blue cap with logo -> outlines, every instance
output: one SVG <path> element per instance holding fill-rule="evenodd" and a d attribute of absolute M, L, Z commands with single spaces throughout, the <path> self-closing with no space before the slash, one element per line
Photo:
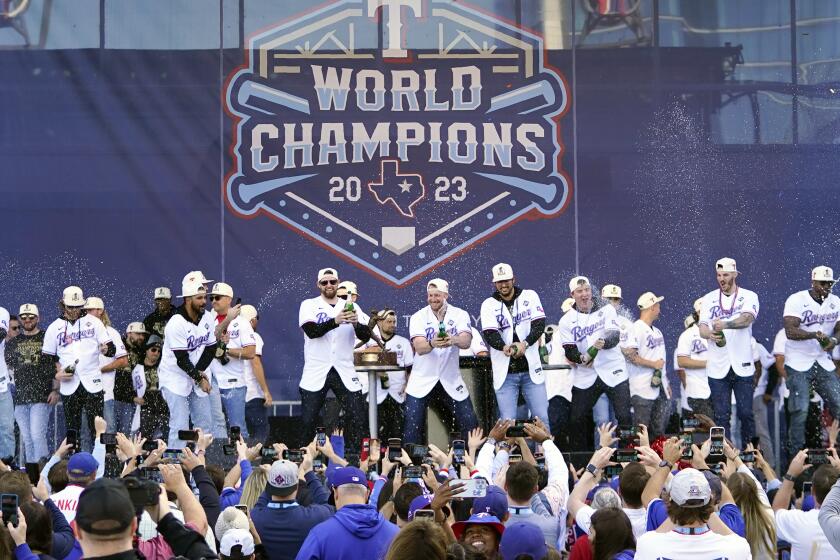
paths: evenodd
<path fill-rule="evenodd" d="M 330 487 L 336 488 L 346 484 L 355 484 L 367 486 L 367 478 L 364 472 L 358 468 L 353 466 L 346 466 L 334 470 L 329 478 Z"/>
<path fill-rule="evenodd" d="M 544 536 L 540 528 L 532 523 L 522 522 L 518 522 L 506 526 L 500 542 L 499 551 L 503 560 L 514 560 L 522 554 L 530 555 L 534 560 L 540 560 L 546 556 L 548 552 Z"/>
<path fill-rule="evenodd" d="M 67 473 L 69 479 L 87 477 L 95 473 L 99 466 L 98 462 L 90 453 L 84 452 L 80 452 L 72 455 L 67 464 Z"/>
<path fill-rule="evenodd" d="M 474 498 L 472 508 L 472 514 L 477 514 L 482 513 L 491 515 L 501 520 L 508 511 L 509 504 L 507 494 L 499 487 L 495 485 L 488 485 L 486 496 Z"/>

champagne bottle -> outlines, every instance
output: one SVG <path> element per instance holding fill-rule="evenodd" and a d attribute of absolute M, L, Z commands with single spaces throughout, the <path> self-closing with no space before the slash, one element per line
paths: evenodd
<path fill-rule="evenodd" d="M 650 387 L 656 388 L 660 387 L 662 383 L 662 370 L 658 368 L 654 369 L 650 383 Z"/>
<path fill-rule="evenodd" d="M 343 311 L 346 312 L 353 312 L 354 310 L 354 305 L 352 301 L 348 300 L 345 305 Z"/>
<path fill-rule="evenodd" d="M 725 336 L 722 330 L 720 331 L 716 331 L 715 334 L 719 336 L 721 339 L 720 341 L 716 341 L 716 346 L 721 347 L 721 348 L 725 346 L 726 346 L 726 341 Z"/>
<path fill-rule="evenodd" d="M 590 346 L 587 351 L 588 355 L 590 356 L 593 361 L 597 355 L 599 351 L 599 349 L 598 348 L 594 346 Z"/>
<path fill-rule="evenodd" d="M 546 345 L 540 345 L 539 348 L 539 354 L 541 363 L 546 364 L 548 364 L 548 356 L 549 354 L 548 349 Z"/>
<path fill-rule="evenodd" d="M 227 346 L 225 342 L 219 340 L 215 352 L 215 357 L 223 366 L 229 363 L 230 359 L 227 354 Z"/>
<path fill-rule="evenodd" d="M 64 368 L 64 371 L 69 374 L 74 374 L 76 369 L 76 367 L 80 359 L 76 359 L 72 364 L 70 364 Z"/>
<path fill-rule="evenodd" d="M 439 324 L 438 334 L 438 338 L 443 339 L 447 337 L 447 333 L 445 325 L 443 321 L 440 321 Z"/>
<path fill-rule="evenodd" d="M 823 349 L 827 348 L 831 343 L 831 341 L 830 337 L 826 336 L 822 337 L 824 338 L 818 340 L 820 345 Z"/>

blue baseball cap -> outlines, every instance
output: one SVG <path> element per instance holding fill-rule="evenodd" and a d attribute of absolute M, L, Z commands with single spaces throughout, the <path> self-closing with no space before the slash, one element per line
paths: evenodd
<path fill-rule="evenodd" d="M 494 485 L 487 486 L 487 494 L 483 497 L 474 498 L 471 513 L 474 515 L 479 513 L 492 515 L 498 519 L 503 519 L 508 511 L 509 504 L 507 495 L 502 488 Z"/>
<path fill-rule="evenodd" d="M 411 502 L 408 509 L 408 520 L 410 521 L 414 519 L 414 514 L 417 510 L 422 509 L 426 509 L 431 503 L 433 499 L 433 494 L 422 494 L 414 498 Z"/>
<path fill-rule="evenodd" d="M 540 528 L 534 524 L 523 522 L 518 522 L 506 526 L 500 542 L 499 551 L 503 560 L 514 560 L 520 555 L 525 554 L 529 555 L 535 560 L 540 560 L 546 556 L 548 551 L 544 536 Z"/>
<path fill-rule="evenodd" d="M 98 462 L 90 453 L 84 452 L 80 452 L 72 455 L 67 464 L 67 473 L 69 479 L 87 477 L 95 473 L 99 466 Z"/>
<path fill-rule="evenodd" d="M 367 477 L 363 471 L 356 467 L 350 466 L 345 466 L 334 470 L 329 478 L 330 487 L 336 488 L 346 484 L 355 484 L 365 486 L 367 486 Z"/>
<path fill-rule="evenodd" d="M 460 540 L 467 527 L 471 525 L 488 525 L 501 537 L 505 531 L 505 527 L 497 517 L 486 513 L 478 513 L 470 516 L 468 520 L 457 522 L 452 525 L 452 530 L 457 540 Z"/>

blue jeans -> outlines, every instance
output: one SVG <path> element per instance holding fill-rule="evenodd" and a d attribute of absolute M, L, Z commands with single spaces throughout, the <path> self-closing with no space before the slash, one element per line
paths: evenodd
<path fill-rule="evenodd" d="M 259 443 L 265 444 L 268 436 L 268 410 L 264 405 L 266 399 L 259 398 L 250 400 L 245 403 L 245 415 L 248 431 L 254 444 Z"/>
<path fill-rule="evenodd" d="M 200 428 L 206 433 L 211 433 L 211 417 L 208 397 L 199 397 L 193 391 L 186 397 L 178 395 L 162 387 L 161 392 L 165 399 L 170 412 L 168 448 L 183 448 L 186 442 L 178 438 L 179 430 L 190 430 L 190 419 L 195 428 Z"/>
<path fill-rule="evenodd" d="M 214 377 L 209 395 L 209 411 L 211 420 L 210 425 L 215 439 L 227 439 L 228 435 L 226 421 L 222 401 L 220 389 Z"/>
<path fill-rule="evenodd" d="M 740 423 L 740 430 L 741 440 L 745 445 L 751 441 L 755 431 L 752 407 L 753 383 L 753 376 L 738 376 L 731 368 L 724 379 L 708 379 L 711 392 L 711 398 L 714 411 L 714 418 L 716 425 L 725 428 L 727 437 L 731 437 L 731 398 L 734 391 L 737 409 L 737 416 Z"/>
<path fill-rule="evenodd" d="M 25 460 L 21 459 L 20 464 L 27 462 L 37 462 L 42 458 L 48 458 L 50 451 L 50 446 L 47 438 L 49 417 L 53 407 L 46 403 L 18 404 L 14 410 L 14 417 L 19 427 L 24 449 Z"/>
<path fill-rule="evenodd" d="M 8 390 L 0 393 L 0 458 L 5 459 L 16 455 L 14 430 L 14 408 L 12 392 Z"/>
<path fill-rule="evenodd" d="M 243 386 L 239 388 L 225 389 L 220 389 L 221 400 L 230 426 L 240 426 L 242 438 L 248 438 L 249 435 L 245 419 L 245 399 L 247 388 Z"/>
<path fill-rule="evenodd" d="M 837 377 L 836 370 L 827 371 L 816 362 L 808 371 L 796 371 L 786 365 L 785 369 L 787 373 L 787 386 L 790 392 L 787 404 L 789 415 L 789 448 L 791 457 L 802 448 L 805 442 L 805 427 L 810 402 L 809 389 L 812 385 L 825 402 L 834 418 L 840 418 L 840 381 Z"/>
<path fill-rule="evenodd" d="M 123 433 L 124 435 L 129 436 L 132 432 L 131 428 L 134 417 L 136 404 L 114 400 L 113 403 L 113 414 L 114 418 L 113 429 L 109 423 L 110 431 Z"/>
<path fill-rule="evenodd" d="M 408 443 L 424 444 L 426 440 L 423 436 L 425 432 L 426 424 L 427 407 L 434 405 L 446 420 L 451 430 L 454 421 L 455 430 L 465 434 L 477 427 L 478 423 L 470 397 L 457 402 L 448 395 L 439 381 L 425 397 L 417 398 L 407 395 L 405 403 L 405 429 L 403 439 L 403 444 Z"/>
<path fill-rule="evenodd" d="M 549 423 L 548 412 L 548 402 L 545 384 L 536 384 L 531 380 L 530 373 L 526 372 L 509 372 L 503 384 L 496 392 L 496 396 L 500 417 L 506 419 L 517 419 L 517 407 L 520 391 L 524 397 L 527 407 L 530 411 L 530 418 L 539 417 L 548 427 Z"/>
<path fill-rule="evenodd" d="M 105 400 L 103 406 L 103 418 L 106 422 L 107 426 L 107 432 L 116 432 L 115 426 L 114 407 L 114 402 L 116 402 L 113 399 L 109 400 Z"/>

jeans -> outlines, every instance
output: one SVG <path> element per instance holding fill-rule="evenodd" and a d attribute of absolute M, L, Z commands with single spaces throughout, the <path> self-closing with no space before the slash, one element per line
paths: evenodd
<path fill-rule="evenodd" d="M 224 389 L 220 389 L 221 400 L 230 426 L 239 426 L 241 434 L 243 438 L 248 438 L 249 434 L 245 419 L 245 397 L 247 389 L 245 386 L 238 388 Z"/>
<path fill-rule="evenodd" d="M 530 412 L 530 418 L 539 417 L 548 427 L 549 423 L 548 412 L 548 400 L 544 383 L 536 384 L 532 381 L 529 372 L 509 372 L 502 385 L 496 392 L 496 396 L 500 417 L 506 419 L 517 419 L 517 408 L 520 390 Z"/>
<path fill-rule="evenodd" d="M 20 461 L 20 465 L 26 462 L 37 462 L 42 458 L 47 458 L 51 450 L 47 439 L 49 416 L 53 409 L 49 404 L 45 403 L 19 404 L 14 408 L 14 417 L 17 422 L 23 442 L 25 459 Z"/>
<path fill-rule="evenodd" d="M 113 418 L 114 416 L 113 427 L 109 423 L 109 431 L 122 433 L 127 436 L 130 436 L 136 406 L 135 404 L 116 400 L 113 400 Z"/>
<path fill-rule="evenodd" d="M 551 432 L 555 437 L 555 442 L 560 450 L 565 452 L 569 450 L 568 441 L 568 433 L 564 428 L 568 425 L 571 411 L 571 402 L 560 396 L 554 396 L 549 401 L 549 425 Z"/>
<path fill-rule="evenodd" d="M 259 398 L 250 400 L 245 403 L 245 421 L 247 426 L 247 430 L 251 438 L 253 444 L 260 443 L 265 444 L 268 437 L 269 428 L 268 419 L 268 410 L 264 405 L 266 399 Z"/>
<path fill-rule="evenodd" d="M 693 414 L 701 414 L 709 417 L 710 418 L 714 418 L 714 411 L 711 399 L 709 398 L 703 399 L 693 398 L 689 397 L 687 400 Z"/>
<path fill-rule="evenodd" d="M 755 421 L 755 425 L 756 435 L 759 439 L 759 444 L 765 459 L 770 466 L 775 468 L 775 453 L 770 432 L 770 425 L 769 418 L 772 413 L 772 407 L 775 406 L 776 401 L 771 399 L 770 403 L 764 403 L 763 395 L 758 395 L 753 397 L 753 413 Z"/>
<path fill-rule="evenodd" d="M 454 420 L 455 430 L 451 429 L 453 422 L 448 422 L 450 431 L 459 431 L 463 435 L 476 428 L 478 424 L 470 397 L 457 402 L 448 395 L 439 381 L 425 397 L 417 398 L 407 395 L 405 405 L 405 429 L 403 437 L 403 444 L 408 443 L 425 444 L 424 436 L 426 425 L 427 407 L 434 406 L 446 417 Z"/>
<path fill-rule="evenodd" d="M 209 395 L 209 403 L 210 425 L 215 439 L 227 439 L 228 435 L 226 421 L 222 403 L 221 394 L 220 389 L 214 377 Z"/>
<path fill-rule="evenodd" d="M 107 426 L 107 432 L 114 432 L 119 431 L 115 429 L 114 404 L 114 398 L 109 400 L 105 400 L 103 404 L 103 414 L 102 416 L 106 422 Z"/>
<path fill-rule="evenodd" d="M 615 411 L 617 421 L 620 426 L 629 426 L 633 424 L 630 408 L 630 402 L 629 381 L 622 382 L 614 387 L 609 387 L 599 377 L 591 387 L 584 389 L 573 387 L 572 392 L 572 400 L 569 427 L 569 446 L 572 451 L 586 451 L 591 450 L 587 444 L 587 430 L 580 429 L 585 423 L 587 418 L 601 394 L 607 394 Z"/>
<path fill-rule="evenodd" d="M 837 377 L 836 370 L 827 371 L 816 362 L 808 371 L 796 371 L 786 365 L 785 369 L 787 373 L 787 386 L 790 392 L 787 407 L 790 415 L 788 432 L 789 436 L 789 448 L 791 457 L 802 448 L 805 442 L 805 428 L 809 407 L 809 389 L 812 385 L 815 390 L 822 398 L 834 418 L 840 418 L 840 381 Z"/>
<path fill-rule="evenodd" d="M 365 437 L 367 418 L 365 395 L 360 391 L 349 391 L 345 386 L 336 370 L 332 367 L 327 375 L 324 386 L 319 391 L 310 391 L 299 389 L 301 395 L 302 423 L 300 437 L 298 443 L 300 447 L 307 445 L 315 438 L 316 423 L 324 406 L 327 393 L 331 388 L 343 410 L 344 428 L 344 436 L 347 453 L 359 453 L 361 449 L 361 439 Z"/>
<path fill-rule="evenodd" d="M 726 436 L 732 438 L 732 433 L 730 424 L 731 416 L 731 398 L 734 391 L 737 409 L 737 416 L 740 423 L 740 430 L 741 442 L 745 445 L 750 442 L 754 434 L 754 421 L 752 409 L 753 381 L 752 376 L 738 376 L 731 368 L 724 379 L 708 379 L 711 392 L 711 398 L 714 411 L 714 419 L 717 426 L 724 427 L 726 431 Z"/>
<path fill-rule="evenodd" d="M 0 458 L 5 460 L 16 455 L 16 448 L 14 430 L 14 410 L 13 397 L 10 389 L 0 393 Z"/>
<path fill-rule="evenodd" d="M 651 441 L 663 433 L 669 416 L 670 408 L 670 402 L 664 394 L 664 389 L 661 388 L 659 396 L 655 399 L 646 399 L 637 395 L 631 397 L 634 413 L 635 423 L 647 425 L 649 437 Z"/>
<path fill-rule="evenodd" d="M 103 416 L 104 402 L 104 395 L 102 391 L 95 393 L 89 392 L 80 384 L 72 395 L 61 395 L 64 408 L 65 425 L 67 429 L 75 429 L 78 435 L 79 447 L 84 450 L 92 449 L 92 441 L 95 435 L 95 416 Z M 82 415 L 83 410 L 85 414 L 89 437 L 84 437 L 81 429 Z"/>
<path fill-rule="evenodd" d="M 605 423 L 610 423 L 615 421 L 615 414 L 608 398 L 606 394 L 601 394 L 592 410 L 594 427 L 593 432 L 594 442 L 599 442 L 598 426 Z"/>
<path fill-rule="evenodd" d="M 161 391 L 168 407 L 170 416 L 168 444 L 168 448 L 181 448 L 185 447 L 185 441 L 178 438 L 179 430 L 190 430 L 190 419 L 194 428 L 200 428 L 206 433 L 211 433 L 211 417 L 208 397 L 198 397 L 194 391 L 185 397 L 178 395 L 163 387 Z"/>

